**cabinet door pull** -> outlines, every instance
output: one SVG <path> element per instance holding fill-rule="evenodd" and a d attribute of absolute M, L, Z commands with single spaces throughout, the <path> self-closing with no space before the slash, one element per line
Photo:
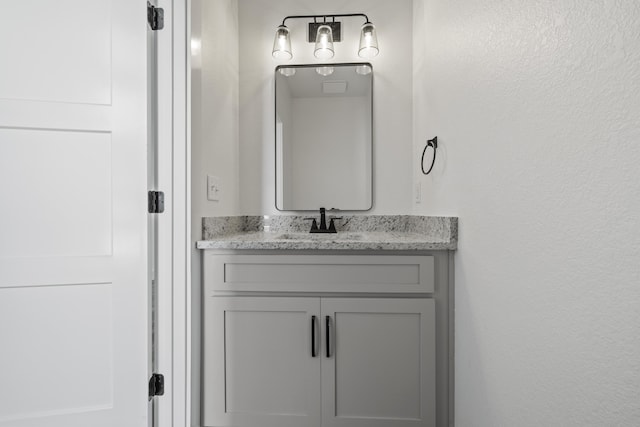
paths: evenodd
<path fill-rule="evenodd" d="M 316 348 L 316 317 L 315 315 L 311 317 L 311 353 L 313 358 L 317 357 Z"/>
<path fill-rule="evenodd" d="M 331 329 L 330 320 L 330 316 L 326 316 L 325 323 L 326 321 L 326 357 L 329 358 L 331 357 L 330 344 L 331 340 L 330 335 L 330 327 Z"/>

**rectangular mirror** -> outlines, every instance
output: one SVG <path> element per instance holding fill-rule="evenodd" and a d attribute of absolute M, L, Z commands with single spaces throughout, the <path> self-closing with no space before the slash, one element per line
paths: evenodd
<path fill-rule="evenodd" d="M 347 64 L 284 65 L 276 67 L 275 76 L 276 203 L 276 209 L 283 211 L 315 211 L 321 208 L 354 211 L 364 211 L 372 208 L 372 146 L 373 76 L 371 63 L 351 63 Z"/>

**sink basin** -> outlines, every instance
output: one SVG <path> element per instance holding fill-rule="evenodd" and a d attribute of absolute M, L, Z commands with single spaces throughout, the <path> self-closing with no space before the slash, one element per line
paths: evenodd
<path fill-rule="evenodd" d="M 314 240 L 318 239 L 335 240 L 361 240 L 363 237 L 363 235 L 358 233 L 282 233 L 275 236 L 276 239 L 287 240 Z"/>

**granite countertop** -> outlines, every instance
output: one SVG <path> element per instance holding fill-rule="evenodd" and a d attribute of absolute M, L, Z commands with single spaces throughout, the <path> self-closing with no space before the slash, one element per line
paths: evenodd
<path fill-rule="evenodd" d="M 370 216 L 365 215 L 344 216 L 336 222 L 337 234 L 309 234 L 309 223 L 300 216 L 277 215 L 279 216 L 247 216 L 203 218 L 203 240 L 197 242 L 197 249 L 269 250 L 455 250 L 457 246 L 457 231 L 458 219 L 454 217 L 439 217 L 392 215 Z"/>

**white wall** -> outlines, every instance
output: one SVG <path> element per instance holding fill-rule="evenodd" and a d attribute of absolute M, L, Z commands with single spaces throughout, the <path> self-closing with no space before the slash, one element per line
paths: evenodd
<path fill-rule="evenodd" d="M 414 213 L 460 216 L 460 241 L 456 259 L 456 426 L 636 426 L 640 424 L 640 179 L 640 3 L 635 1 L 549 0 L 486 0 L 480 3 L 458 0 L 418 0 L 416 6 L 415 102 L 415 156 L 420 152 L 425 140 L 437 134 L 441 145 L 434 174 L 415 178 L 423 187 L 423 202 L 415 206 Z"/>
<path fill-rule="evenodd" d="M 292 98 L 292 140 L 296 143 L 290 143 L 292 158 L 290 165 L 293 177 L 291 198 L 286 206 L 300 209 L 312 207 L 343 208 L 348 207 L 366 209 L 371 206 L 370 188 L 371 157 L 367 155 L 370 141 L 370 132 L 362 123 L 370 123 L 371 111 L 371 99 L 367 96 Z M 324 164 L 317 159 L 330 159 L 330 164 Z M 336 136 L 327 138 L 327 132 Z M 319 116 L 326 120 L 318 120 Z"/>
<path fill-rule="evenodd" d="M 192 52 L 193 56 L 192 77 L 192 214 L 194 229 L 200 226 L 202 217 L 238 214 L 239 206 L 239 159 L 238 138 L 239 128 L 238 107 L 238 21 L 237 0 L 192 0 Z M 207 201 L 206 182 L 207 174 L 219 177 L 221 190 L 219 201 Z M 200 229 L 196 230 L 197 238 L 201 237 Z"/>
<path fill-rule="evenodd" d="M 191 41 L 192 55 L 191 84 L 191 155 L 191 202 L 191 231 L 192 251 L 191 264 L 192 302 L 192 388 L 191 392 L 192 406 L 192 425 L 200 426 L 200 357 L 201 251 L 195 249 L 195 241 L 202 239 L 202 217 L 230 215 L 237 215 L 239 210 L 238 89 L 238 23 L 237 0 L 191 0 Z M 208 174 L 218 176 L 221 187 L 220 201 L 207 201 L 206 178 Z"/>
<path fill-rule="evenodd" d="M 289 164 L 292 160 L 291 128 L 292 124 L 292 95 L 289 85 L 285 84 L 279 84 L 275 87 L 277 92 L 276 98 L 282 100 L 288 100 L 288 102 L 280 102 L 276 112 L 277 129 L 276 132 L 276 156 L 282 158 L 282 162 L 278 163 L 276 170 L 277 175 L 276 180 L 276 185 L 280 187 L 277 196 L 277 207 L 290 206 L 294 181 L 292 178 L 292 168 L 286 168 L 282 165 Z"/>
<path fill-rule="evenodd" d="M 381 53 L 371 60 L 374 70 L 374 209 L 369 213 L 382 214 L 402 214 L 411 211 L 412 177 L 411 171 L 412 135 L 411 111 L 412 107 L 412 4 L 411 0 L 397 0 L 393 2 L 382 0 L 324 1 L 320 4 L 313 0 L 238 0 L 240 29 L 240 128 L 239 137 L 240 159 L 240 213 L 253 215 L 275 213 L 274 114 L 273 75 L 275 67 L 286 62 L 274 60 L 271 54 L 275 30 L 286 15 L 302 15 L 324 13 L 365 13 L 376 26 Z M 360 27 L 364 22 L 364 18 L 343 18 L 344 41 L 335 44 L 336 55 L 331 62 L 346 62 L 363 61 L 357 55 Z M 318 63 L 313 56 L 313 45 L 305 42 L 306 20 L 288 20 L 287 25 L 291 30 L 294 59 L 288 63 Z"/>

